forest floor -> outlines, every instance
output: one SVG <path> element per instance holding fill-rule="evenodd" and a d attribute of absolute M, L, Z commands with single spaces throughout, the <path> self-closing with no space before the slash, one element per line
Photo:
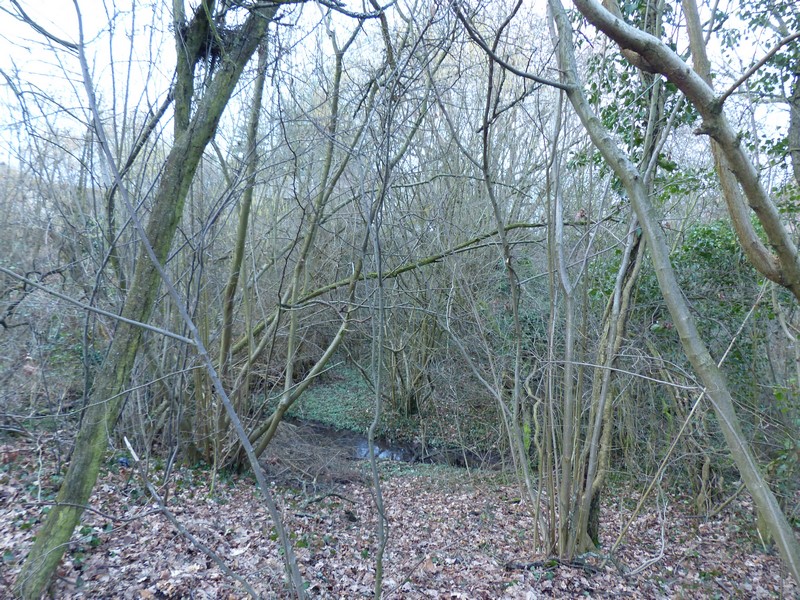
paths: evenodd
<path fill-rule="evenodd" d="M 599 556 L 583 556 L 583 564 L 565 565 L 532 553 L 534 523 L 515 486 L 503 481 L 502 475 L 437 466 L 383 463 L 380 470 L 390 534 L 385 556 L 384 598 L 418 598 L 795 598 L 799 593 L 774 551 L 764 552 L 753 527 L 752 506 L 746 493 L 740 494 L 720 515 L 710 519 L 693 516 L 687 501 L 669 497 L 658 507 L 651 501 L 632 524 L 616 555 L 616 565 L 602 565 Z M 51 592 L 54 598 L 109 598 L 142 599 L 172 598 L 221 599 L 247 597 L 246 592 L 164 517 L 132 469 L 118 465 L 122 453 L 109 456 L 83 520 L 63 561 Z M 367 598 L 373 595 L 376 542 L 374 501 L 364 473 L 366 463 L 345 462 L 316 480 L 291 480 L 298 470 L 272 454 L 264 461 L 276 483 L 272 490 L 280 506 L 311 598 Z M 285 598 L 281 553 L 265 505 L 250 476 L 229 477 L 213 481 L 209 469 L 180 467 L 172 471 L 166 505 L 185 529 L 217 554 L 263 598 Z M 0 440 L 0 597 L 5 598 L 61 479 L 55 473 L 55 440 L 13 439 Z M 634 510 L 640 493 L 618 485 L 602 507 L 603 546 L 606 551 Z M 156 463 L 150 473 L 157 485 L 162 473 Z"/>

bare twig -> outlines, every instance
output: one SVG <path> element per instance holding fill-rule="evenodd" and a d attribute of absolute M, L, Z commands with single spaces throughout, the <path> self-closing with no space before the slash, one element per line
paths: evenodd
<path fill-rule="evenodd" d="M 666 542 L 665 524 L 666 522 L 666 500 L 665 500 L 661 511 L 659 511 L 659 519 L 661 527 L 661 544 L 658 554 L 642 563 L 639 567 L 630 571 L 625 575 L 628 577 L 632 577 L 637 575 L 664 558 Z"/>
<path fill-rule="evenodd" d="M 707 514 L 705 518 L 713 518 L 720 514 L 731 502 L 739 496 L 739 495 L 746 487 L 744 483 L 741 483 L 731 496 L 724 501 Z"/>
<path fill-rule="evenodd" d="M 386 592 L 385 598 L 388 598 L 394 594 L 399 592 L 401 587 L 410 580 L 417 568 L 424 563 L 426 559 L 430 558 L 433 550 L 430 551 L 423 554 L 417 562 L 408 569 L 404 577 L 393 587 Z M 434 550 L 439 553 L 443 553 L 446 550 L 464 542 L 468 535 L 463 535 L 442 547 Z"/>
<path fill-rule="evenodd" d="M 319 502 L 326 498 L 331 497 L 336 497 L 342 500 L 355 504 L 355 501 L 342 495 L 338 493 L 332 492 L 322 494 L 310 499 L 306 500 L 303 505 L 303 508 L 306 508 L 310 505 L 314 503 Z"/>
<path fill-rule="evenodd" d="M 470 38 L 496 63 L 506 70 L 518 76 L 532 81 L 541 85 L 552 87 L 566 91 L 570 90 L 572 86 L 558 81 L 545 78 L 539 76 L 517 68 L 512 65 L 497 55 L 469 21 L 462 11 L 457 0 L 451 2 L 452 8 L 457 18 L 461 22 Z"/>
<path fill-rule="evenodd" d="M 55 43 L 69 50 L 74 51 L 78 51 L 78 45 L 58 37 L 51 33 L 33 19 L 27 15 L 17 0 L 11 0 L 11 2 L 17 11 L 16 16 L 50 41 Z"/>

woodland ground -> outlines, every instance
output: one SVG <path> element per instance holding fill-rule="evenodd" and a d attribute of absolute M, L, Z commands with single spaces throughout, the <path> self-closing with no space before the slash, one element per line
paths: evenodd
<path fill-rule="evenodd" d="M 710 520 L 691 514 L 688 501 L 666 495 L 666 504 L 649 503 L 633 523 L 613 565 L 601 567 L 599 557 L 586 556 L 584 566 L 558 564 L 531 553 L 533 522 L 516 489 L 499 475 L 438 466 L 385 463 L 381 465 L 390 536 L 385 559 L 385 598 L 794 598 L 799 595 L 774 552 L 764 551 L 754 530 L 750 497 L 742 493 L 718 516 Z M 247 594 L 165 519 L 133 470 L 118 465 L 121 453 L 110 454 L 80 528 L 60 568 L 51 594 L 57 598 L 243 598 Z M 275 451 L 263 459 L 275 484 L 274 489 L 312 598 L 364 598 L 372 596 L 375 516 L 371 492 L 362 471 L 366 465 L 319 451 L 313 460 L 294 444 L 294 455 Z M 219 555 L 264 598 L 283 598 L 281 555 L 266 510 L 250 476 L 219 477 L 214 483 L 209 469 L 180 467 L 172 471 L 166 505 L 189 532 Z M 69 448 L 68 441 L 51 436 L 4 439 L 0 442 L 0 596 L 5 597 L 61 479 L 55 474 L 58 452 Z M 620 485 L 606 499 L 602 520 L 603 546 L 607 549 L 637 504 L 638 493 Z M 163 474 L 155 462 L 150 475 L 157 484 Z M 658 559 L 636 574 L 630 574 L 651 559 Z"/>

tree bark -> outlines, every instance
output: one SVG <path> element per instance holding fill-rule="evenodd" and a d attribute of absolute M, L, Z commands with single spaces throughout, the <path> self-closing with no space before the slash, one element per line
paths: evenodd
<path fill-rule="evenodd" d="M 557 25 L 560 38 L 557 53 L 563 81 L 569 84 L 568 96 L 575 110 L 604 159 L 623 184 L 642 227 L 644 237 L 650 248 L 650 253 L 661 291 L 681 340 L 685 353 L 704 385 L 735 463 L 761 514 L 769 521 L 770 530 L 793 578 L 800 584 L 800 546 L 791 527 L 764 478 L 743 435 L 726 380 L 710 355 L 698 331 L 671 264 L 666 239 L 645 189 L 642 175 L 637 168 L 615 143 L 612 137 L 592 110 L 579 84 L 573 46 L 571 26 L 560 0 L 550 0 L 550 7 Z M 634 49 L 640 52 L 654 65 L 660 65 L 660 54 L 652 52 L 649 45 L 637 45 Z M 602 8 L 591 0 L 575 0 L 576 7 L 583 12 L 591 5 L 592 15 Z"/>
<path fill-rule="evenodd" d="M 223 295 L 223 312 L 220 340 L 219 374 L 224 380 L 227 375 L 230 364 L 230 349 L 232 338 L 234 301 L 240 277 L 254 192 L 257 163 L 257 143 L 259 120 L 262 104 L 263 91 L 267 67 L 267 48 L 264 44 L 259 51 L 259 58 L 253 96 L 247 128 L 246 165 L 246 186 L 239 209 L 239 217 L 231 269 Z"/>
<path fill-rule="evenodd" d="M 599 498 L 605 483 L 610 458 L 611 432 L 613 428 L 612 415 L 612 403 L 609 398 L 613 375 L 613 369 L 623 341 L 628 319 L 631 298 L 641 265 L 644 248 L 635 217 L 630 225 L 628 237 L 612 295 L 604 312 L 603 328 L 599 343 L 599 349 L 596 363 L 602 367 L 594 370 L 592 385 L 591 413 L 584 444 L 584 453 L 588 453 L 588 458 L 582 460 L 586 473 L 585 481 L 579 482 L 581 494 L 574 528 L 575 550 L 580 553 L 592 550 L 599 544 L 600 505 Z"/>
<path fill-rule="evenodd" d="M 57 497 L 57 501 L 37 535 L 35 543 L 25 562 L 15 585 L 15 592 L 24 599 L 38 599 L 46 588 L 67 546 L 95 484 L 110 433 L 122 407 L 125 391 L 142 337 L 142 329 L 120 321 L 107 356 L 97 377 L 76 443 L 71 462 Z M 221 116 L 246 64 L 265 35 L 267 27 L 278 8 L 272 7 L 260 13 L 253 12 L 242 27 L 184 131 L 176 140 L 166 160 L 146 231 L 149 242 L 161 264 L 166 260 L 194 174 L 206 146 L 214 135 Z M 138 254 L 134 276 L 121 314 L 129 320 L 145 322 L 149 319 L 160 282 L 159 274 L 142 245 Z M 181 99 L 176 96 L 176 111 Z"/>
<path fill-rule="evenodd" d="M 793 82 L 792 95 L 789 100 L 790 122 L 787 138 L 789 145 L 789 150 L 792 162 L 792 168 L 796 184 L 800 187 L 800 65 L 799 63 Z"/>

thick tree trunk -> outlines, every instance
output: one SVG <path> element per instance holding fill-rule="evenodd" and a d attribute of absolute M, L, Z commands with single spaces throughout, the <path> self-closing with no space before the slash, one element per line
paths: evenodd
<path fill-rule="evenodd" d="M 107 444 L 107 439 L 122 407 L 125 391 L 141 340 L 142 329 L 120 321 L 105 361 L 97 377 L 76 443 L 71 462 L 54 506 L 37 536 L 16 583 L 15 592 L 24 598 L 38 599 L 46 588 L 66 548 L 94 487 Z M 264 36 L 270 19 L 274 14 L 275 8 L 268 14 L 252 14 L 243 26 L 184 132 L 177 139 L 167 158 L 146 232 L 156 256 L 162 265 L 166 258 L 183 211 L 184 202 L 203 151 L 211 139 L 245 65 Z M 145 322 L 149 319 L 160 282 L 159 274 L 142 245 L 136 263 L 136 270 L 122 312 L 123 316 L 134 321 Z"/>
<path fill-rule="evenodd" d="M 559 0 L 549 0 L 560 35 L 558 54 L 563 80 L 570 85 L 569 98 L 593 142 L 623 184 L 642 227 L 644 237 L 650 248 L 650 253 L 661 291 L 681 340 L 685 353 L 705 387 L 735 463 L 760 512 L 767 520 L 780 552 L 795 580 L 800 583 L 800 546 L 792 529 L 765 480 L 742 433 L 727 383 L 700 336 L 671 264 L 664 234 L 645 189 L 642 177 L 637 168 L 617 146 L 611 136 L 591 109 L 579 85 L 572 41 L 571 25 Z M 587 0 L 576 0 L 576 6 L 583 11 Z M 657 64 L 657 60 L 652 56 L 651 64 Z"/>
<path fill-rule="evenodd" d="M 782 281 L 781 267 L 777 259 L 760 239 L 751 220 L 751 214 L 729 162 L 716 141 L 711 139 L 710 144 L 716 170 L 729 215 L 740 244 L 748 259 L 754 267 L 772 281 Z M 712 84 L 711 65 L 707 55 L 699 14 L 695 0 L 681 0 L 686 18 L 694 69 L 711 90 Z"/>

